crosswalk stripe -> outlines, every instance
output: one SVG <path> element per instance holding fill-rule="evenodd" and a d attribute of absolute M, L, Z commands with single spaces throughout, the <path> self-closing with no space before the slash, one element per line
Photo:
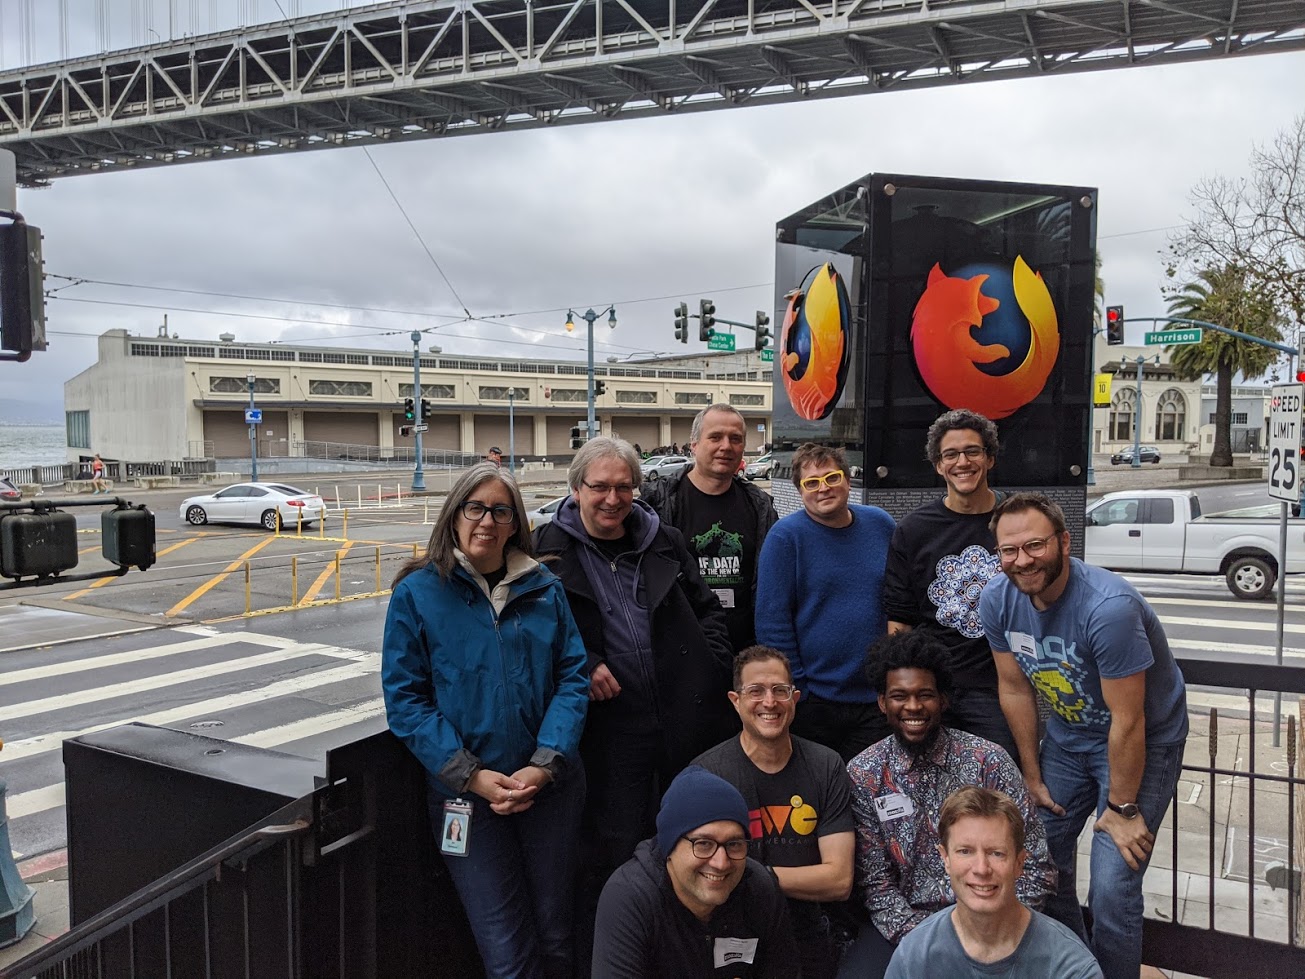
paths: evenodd
<path fill-rule="evenodd" d="M 1236 620 L 1172 616 L 1164 616 L 1161 621 L 1166 624 L 1238 630 L 1261 632 L 1276 632 L 1276 621 L 1255 622 Z M 1298 625 L 1284 622 L 1284 633 L 1305 634 L 1305 625 Z"/>
<path fill-rule="evenodd" d="M 134 722 L 163 726 L 240 708 L 340 682 L 377 674 L 380 662 L 379 654 L 345 650 L 338 650 L 358 657 L 356 661 L 341 667 L 300 675 L 253 689 L 196 702 L 140 716 L 123 718 L 73 731 L 52 732 L 5 744 L 0 756 L 0 766 L 59 749 L 63 741 Z"/>

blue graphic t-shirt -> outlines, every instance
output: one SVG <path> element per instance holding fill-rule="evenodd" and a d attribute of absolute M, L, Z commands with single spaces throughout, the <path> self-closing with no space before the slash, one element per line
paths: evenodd
<path fill-rule="evenodd" d="M 1032 685 L 1052 706 L 1046 734 L 1069 751 L 1098 749 L 1109 733 L 1110 713 L 1101 691 L 1101 678 L 1120 679 L 1146 670 L 1145 718 L 1147 743 L 1170 744 L 1184 741 L 1188 731 L 1184 683 L 1155 612 L 1131 585 L 1116 574 L 1071 558 L 1070 579 L 1062 596 L 1047 611 L 1038 611 L 1003 573 L 990 580 L 980 599 L 980 615 L 992 650 L 1013 653 Z"/>

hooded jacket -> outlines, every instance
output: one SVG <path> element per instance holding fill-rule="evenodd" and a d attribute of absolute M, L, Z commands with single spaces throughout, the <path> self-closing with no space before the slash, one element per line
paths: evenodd
<path fill-rule="evenodd" d="M 560 581 L 552 572 L 518 550 L 509 550 L 506 577 L 492 590 L 463 556 L 446 582 L 432 564 L 411 573 L 396 584 L 387 612 L 383 643 L 381 676 L 389 726 L 436 780 L 433 784 L 446 796 L 457 795 L 480 767 L 510 774 L 530 763 L 549 767 L 558 757 L 575 756 L 587 711 L 588 682 L 583 645 Z"/>
<path fill-rule="evenodd" d="M 725 902 L 716 908 L 706 923 L 696 918 L 675 894 L 663 856 L 652 839 L 640 843 L 633 858 L 620 867 L 606 883 L 599 903 L 594 940 L 592 979 L 661 979 L 666 976 L 687 979 L 793 979 L 800 971 L 798 950 L 789 924 L 787 903 L 772 875 L 760 864 L 748 857 L 742 877 Z"/>
<path fill-rule="evenodd" d="M 677 769 L 738 728 L 727 697 L 732 677 L 732 653 L 720 602 L 701 580 L 695 560 L 677 530 L 664 524 L 647 505 L 636 499 L 625 526 L 635 548 L 613 561 L 597 548 L 584 528 L 576 501 L 572 498 L 561 506 L 553 521 L 535 530 L 534 545 L 541 558 L 556 556 L 550 565 L 561 579 L 586 648 L 589 671 L 605 663 L 623 690 L 615 699 L 591 703 L 588 723 L 628 730 L 660 730 L 672 766 Z"/>

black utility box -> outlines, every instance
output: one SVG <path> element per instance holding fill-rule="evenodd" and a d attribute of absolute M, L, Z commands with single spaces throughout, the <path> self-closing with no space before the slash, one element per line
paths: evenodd
<path fill-rule="evenodd" d="M 124 507 L 103 512 L 101 516 L 102 530 L 102 553 L 104 558 L 111 563 L 124 567 L 135 567 L 141 570 L 148 570 L 156 561 L 156 545 L 155 516 L 151 511 L 142 506 L 138 508 Z"/>
<path fill-rule="evenodd" d="M 322 762 L 136 722 L 63 742 L 67 803 L 70 918 L 74 927 L 291 802 L 312 792 L 324 774 Z"/>
<path fill-rule="evenodd" d="M 70 513 L 59 511 L 44 511 L 35 513 L 11 512 L 0 515 L 0 575 L 10 578 L 36 577 L 54 575 L 75 567 L 78 563 L 77 532 L 76 518 Z"/>

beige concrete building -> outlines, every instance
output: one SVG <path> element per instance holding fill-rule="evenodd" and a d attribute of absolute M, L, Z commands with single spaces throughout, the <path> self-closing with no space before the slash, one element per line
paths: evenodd
<path fill-rule="evenodd" d="M 423 446 L 428 458 L 439 451 L 481 454 L 492 444 L 509 450 L 511 414 L 516 455 L 526 459 L 569 460 L 571 429 L 586 418 L 587 369 L 585 362 L 515 358 L 471 357 L 434 352 L 420 354 L 421 394 L 414 395 L 412 353 L 260 343 L 194 341 L 165 336 L 144 337 L 113 329 L 100 336 L 98 362 L 64 384 L 70 461 L 97 451 L 110 460 L 240 459 L 249 457 L 249 427 L 244 420 L 252 383 L 255 406 L 263 412 L 257 446 L 260 459 L 302 458 L 412 461 L 414 440 L 400 434 L 406 397 L 426 398 L 432 407 Z M 600 433 L 618 435 L 645 448 L 687 442 L 693 415 L 703 406 L 720 401 L 736 406 L 747 420 L 751 450 L 766 441 L 771 399 L 771 366 L 751 351 L 596 364 L 595 375 L 607 388 L 595 404 Z"/>
<path fill-rule="evenodd" d="M 1095 347 L 1096 372 L 1111 375 L 1111 398 L 1109 407 L 1094 408 L 1093 414 L 1092 452 L 1108 455 L 1134 443 L 1134 426 L 1140 424 L 1140 444 L 1157 446 L 1166 460 L 1198 451 L 1201 422 L 1202 385 L 1200 380 L 1188 381 L 1180 380 L 1165 355 L 1163 346 L 1109 346 L 1099 337 Z M 1140 404 L 1138 400 L 1137 359 L 1144 357 Z"/>

